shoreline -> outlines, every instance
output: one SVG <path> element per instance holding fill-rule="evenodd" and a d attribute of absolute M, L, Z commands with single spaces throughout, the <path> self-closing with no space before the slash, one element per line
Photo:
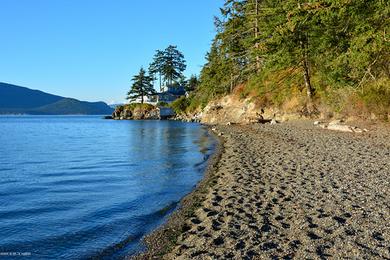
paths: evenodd
<path fill-rule="evenodd" d="M 204 175 L 204 176 L 191 192 L 181 199 L 179 203 L 179 207 L 168 217 L 167 221 L 142 239 L 142 243 L 146 246 L 146 251 L 130 256 L 126 257 L 126 259 L 138 260 L 143 259 L 157 259 L 170 252 L 176 244 L 176 240 L 180 234 L 188 228 L 186 221 L 193 216 L 195 210 L 200 206 L 200 202 L 204 199 L 208 188 L 210 188 L 215 180 L 215 173 L 217 169 L 217 166 L 223 153 L 225 140 L 220 136 L 219 136 L 212 130 L 210 125 L 203 125 L 207 127 L 210 134 L 214 136 L 217 142 L 216 143 L 215 151 L 208 160 Z"/>
<path fill-rule="evenodd" d="M 165 224 L 144 239 L 148 251 L 129 259 L 200 259 L 231 258 L 261 259 L 280 258 L 288 259 L 301 258 L 355 257 L 360 258 L 390 258 L 390 221 L 390 217 L 385 214 L 390 211 L 390 199 L 385 195 L 390 193 L 389 180 L 390 159 L 389 128 L 376 127 L 374 131 L 360 135 L 349 133 L 335 132 L 314 127 L 311 121 L 301 120 L 277 125 L 248 125 L 215 126 L 217 133 L 223 133 L 215 153 L 211 158 L 203 179 L 192 192 L 182 199 L 180 208 L 173 213 Z"/>

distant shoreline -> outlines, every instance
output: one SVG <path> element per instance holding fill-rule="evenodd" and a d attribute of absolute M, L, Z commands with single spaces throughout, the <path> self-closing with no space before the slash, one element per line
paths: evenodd
<path fill-rule="evenodd" d="M 103 117 L 108 116 L 110 115 L 104 114 L 0 114 L 0 116 L 96 116 L 96 117 L 100 116 Z"/>

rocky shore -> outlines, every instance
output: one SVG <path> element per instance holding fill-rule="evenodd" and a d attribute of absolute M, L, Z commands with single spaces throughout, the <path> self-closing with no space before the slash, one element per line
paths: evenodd
<path fill-rule="evenodd" d="M 166 107 L 158 106 L 147 104 L 128 104 L 126 105 L 118 106 L 112 114 L 112 115 L 105 119 L 124 120 L 154 120 L 169 119 L 175 116 L 173 109 Z"/>
<path fill-rule="evenodd" d="M 205 177 L 196 190 L 183 200 L 182 208 L 171 217 L 167 224 L 146 239 L 149 249 L 146 253 L 135 258 L 144 259 L 158 258 L 167 259 L 325 259 L 329 258 L 368 259 L 390 259 L 390 129 L 385 127 L 370 126 L 370 131 L 361 134 L 326 130 L 315 126 L 310 121 L 295 121 L 275 125 L 267 124 L 218 126 L 213 129 L 223 138 L 221 146 Z"/>

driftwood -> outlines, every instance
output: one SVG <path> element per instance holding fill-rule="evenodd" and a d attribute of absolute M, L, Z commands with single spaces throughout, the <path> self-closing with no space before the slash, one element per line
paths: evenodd
<path fill-rule="evenodd" d="M 355 126 L 351 126 L 346 124 L 344 124 L 342 120 L 335 120 L 329 123 L 323 123 L 319 121 L 315 121 L 314 124 L 315 125 L 320 127 L 324 129 L 335 131 L 346 132 L 355 133 L 359 133 L 368 132 L 368 130 L 366 129 L 361 129 Z"/>

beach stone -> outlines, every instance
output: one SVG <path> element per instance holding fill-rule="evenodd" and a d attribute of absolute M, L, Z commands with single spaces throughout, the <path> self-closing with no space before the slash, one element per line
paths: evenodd
<path fill-rule="evenodd" d="M 339 125 L 344 122 L 343 120 L 339 119 L 340 120 L 335 120 L 331 121 L 328 125 L 330 126 L 335 125 Z"/>
<path fill-rule="evenodd" d="M 386 227 L 388 222 L 389 188 L 388 175 L 390 167 L 389 152 L 390 128 L 377 126 L 369 135 L 363 135 L 358 138 L 352 134 L 341 134 L 331 131 L 313 130 L 313 122 L 305 120 L 287 122 L 273 128 L 270 124 L 234 125 L 230 126 L 218 125 L 218 132 L 224 133 L 223 149 L 218 161 L 213 167 L 204 190 L 196 194 L 202 197 L 195 201 L 196 209 L 191 217 L 184 216 L 192 231 L 179 235 L 177 245 L 185 244 L 189 247 L 183 251 L 179 246 L 174 248 L 161 259 L 217 259 L 225 257 L 231 259 L 263 259 L 341 259 L 345 258 L 360 259 L 390 259 L 390 234 Z M 354 127 L 339 123 L 329 127 L 350 131 L 357 131 Z M 194 216 L 203 222 L 197 225 L 191 222 Z M 322 123 L 318 126 L 326 128 L 327 124 Z"/>
<path fill-rule="evenodd" d="M 363 130 L 359 128 L 355 127 L 354 126 L 353 131 L 356 133 L 363 133 Z"/>
<path fill-rule="evenodd" d="M 218 246 L 224 244 L 224 239 L 221 237 L 217 237 L 219 238 L 214 239 L 214 241 L 213 241 L 216 246 Z"/>
<path fill-rule="evenodd" d="M 333 124 L 329 124 L 327 127 L 327 129 L 335 131 L 348 132 L 354 132 L 351 126 L 345 125 Z"/>

